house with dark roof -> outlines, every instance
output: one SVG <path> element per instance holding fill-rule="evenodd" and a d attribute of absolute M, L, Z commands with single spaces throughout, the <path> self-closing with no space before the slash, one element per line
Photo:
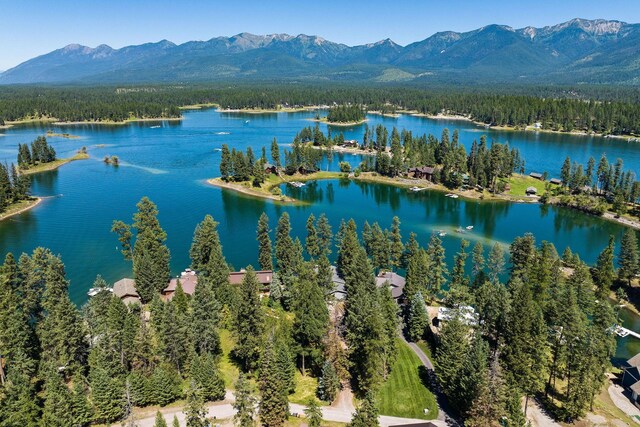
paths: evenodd
<path fill-rule="evenodd" d="M 560 179 L 556 178 L 553 178 L 549 181 L 551 184 L 558 185 L 562 184 L 562 181 Z"/>
<path fill-rule="evenodd" d="M 402 276 L 394 272 L 381 271 L 375 278 L 377 287 L 380 288 L 384 286 L 389 286 L 391 289 L 391 294 L 394 300 L 398 301 L 402 297 L 404 289 L 406 283 L 406 279 Z"/>
<path fill-rule="evenodd" d="M 528 175 L 531 177 L 540 180 L 544 180 L 543 178 L 543 174 L 538 173 L 534 172 L 532 172 Z"/>
<path fill-rule="evenodd" d="M 408 169 L 408 174 L 415 178 L 421 179 L 425 179 L 431 181 L 433 180 L 434 168 L 432 167 L 423 166 L 421 167 L 413 167 Z"/>
<path fill-rule="evenodd" d="M 404 277 L 396 273 L 381 271 L 375 278 L 376 287 L 380 288 L 384 286 L 390 286 L 392 296 L 397 302 L 402 297 L 406 281 Z M 331 266 L 332 276 L 333 290 L 329 293 L 334 295 L 336 299 L 344 299 L 347 293 L 345 287 L 345 283 L 344 278 L 340 277 L 335 266 Z"/>
<path fill-rule="evenodd" d="M 537 194 L 537 190 L 536 187 L 531 186 L 526 189 L 526 194 L 529 195 L 535 195 Z"/>
<path fill-rule="evenodd" d="M 622 386 L 629 390 L 631 393 L 631 399 L 636 406 L 640 407 L 640 352 L 633 357 L 626 361 L 623 368 Z"/>
<path fill-rule="evenodd" d="M 113 288 L 113 294 L 122 300 L 125 304 L 129 304 L 134 303 L 138 304 L 141 302 L 139 294 L 137 292 L 135 285 L 135 280 L 128 278 L 124 278 L 114 283 Z"/>
<path fill-rule="evenodd" d="M 170 280 L 167 286 L 162 292 L 162 297 L 166 302 L 172 299 L 176 290 L 179 281 L 184 293 L 188 295 L 193 295 L 196 287 L 198 278 L 196 272 L 190 269 L 186 269 L 186 270 L 182 272 L 180 276 L 170 279 Z"/>
<path fill-rule="evenodd" d="M 254 271 L 260 284 L 260 292 L 264 295 L 268 295 L 269 293 L 270 286 L 273 280 L 273 270 L 261 270 L 257 271 Z M 239 286 L 242 282 L 246 274 L 246 270 L 242 269 L 236 272 L 231 272 L 229 275 L 229 283 L 232 285 Z"/>
<path fill-rule="evenodd" d="M 264 164 L 264 167 L 265 173 L 270 174 L 277 174 L 277 170 L 276 166 L 268 162 Z"/>

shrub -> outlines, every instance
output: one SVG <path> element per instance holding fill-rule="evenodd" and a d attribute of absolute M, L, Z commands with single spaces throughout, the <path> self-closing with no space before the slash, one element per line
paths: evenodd
<path fill-rule="evenodd" d="M 348 173 L 351 171 L 351 165 L 347 162 L 342 161 L 342 162 L 339 163 L 339 167 L 341 172 Z"/>

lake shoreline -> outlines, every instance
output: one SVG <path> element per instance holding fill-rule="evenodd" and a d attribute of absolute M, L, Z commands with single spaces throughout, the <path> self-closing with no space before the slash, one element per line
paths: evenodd
<path fill-rule="evenodd" d="M 36 174 L 55 170 L 68 163 L 79 160 L 85 160 L 91 157 L 86 153 L 78 153 L 72 157 L 61 159 L 56 160 L 52 162 L 41 164 L 28 169 L 19 169 L 20 174 L 27 175 Z"/>
<path fill-rule="evenodd" d="M 568 132 L 549 129 L 536 128 L 534 125 L 528 125 L 523 128 L 518 128 L 511 126 L 506 126 L 490 125 L 480 121 L 475 120 L 469 116 L 454 114 L 438 114 L 434 115 L 409 111 L 400 113 L 403 114 L 408 114 L 415 117 L 422 117 L 434 120 L 457 120 L 470 122 L 480 127 L 483 127 L 489 130 L 516 132 L 525 131 L 523 132 L 545 133 L 562 135 L 581 136 L 592 136 L 623 140 L 629 142 L 640 142 L 640 136 L 631 134 L 627 135 L 616 135 L 582 131 L 573 130 Z"/>
<path fill-rule="evenodd" d="M 39 197 L 31 197 L 30 199 L 25 201 L 21 201 L 13 205 L 9 206 L 9 210 L 5 212 L 0 214 L 0 221 L 2 221 L 30 210 L 34 208 L 40 204 L 43 198 Z M 23 204 L 25 202 L 29 202 L 25 206 L 19 207 L 18 206 L 17 210 L 10 210 L 13 208 L 15 209 L 17 205 Z"/>
<path fill-rule="evenodd" d="M 295 182 L 303 182 L 317 180 L 337 179 L 345 177 L 344 173 L 336 172 L 319 171 L 308 175 L 296 174 L 287 177 L 287 179 L 283 178 L 279 175 L 273 175 L 258 188 L 252 186 L 250 182 L 229 182 L 225 181 L 220 177 L 212 178 L 205 181 L 209 184 L 216 187 L 223 188 L 243 194 L 258 198 L 270 200 L 280 203 L 292 205 L 305 205 L 309 203 L 293 198 L 289 197 L 282 194 L 278 195 L 270 193 L 272 189 L 286 183 Z"/>
<path fill-rule="evenodd" d="M 314 118 L 306 119 L 317 123 L 323 123 L 329 125 L 327 126 L 343 127 L 347 127 L 358 126 L 367 122 L 369 120 L 365 118 L 363 120 L 352 122 L 330 122 L 325 118 L 316 119 Z"/>

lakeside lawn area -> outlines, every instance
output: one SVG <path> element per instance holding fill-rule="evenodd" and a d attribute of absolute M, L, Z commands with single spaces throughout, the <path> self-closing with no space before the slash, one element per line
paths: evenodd
<path fill-rule="evenodd" d="M 379 394 L 380 414 L 399 417 L 425 419 L 437 419 L 438 411 L 435 397 L 422 381 L 421 372 L 424 368 L 420 360 L 410 347 L 403 341 L 398 338 L 398 358 L 390 375 Z M 425 415 L 423 411 L 426 407 L 430 411 Z"/>
<path fill-rule="evenodd" d="M 505 180 L 511 187 L 508 194 L 512 196 L 525 197 L 526 195 L 526 189 L 531 186 L 537 188 L 537 195 L 540 196 L 545 192 L 545 182 L 531 177 L 526 175 L 514 174 L 508 179 L 510 180 Z"/>

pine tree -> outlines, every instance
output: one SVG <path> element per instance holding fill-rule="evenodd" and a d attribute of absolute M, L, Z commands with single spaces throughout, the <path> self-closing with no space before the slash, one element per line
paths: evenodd
<path fill-rule="evenodd" d="M 324 299 L 324 294 L 318 283 L 311 278 L 307 278 L 303 277 L 298 283 L 295 290 L 292 306 L 292 310 L 294 314 L 293 335 L 300 349 L 299 354 L 301 357 L 303 375 L 305 375 L 305 355 L 312 355 L 315 360 L 321 353 L 322 345 L 322 341 L 326 334 L 329 318 L 329 314 Z"/>
<path fill-rule="evenodd" d="M 526 415 L 528 401 L 530 397 L 542 391 L 544 387 L 544 381 L 548 364 L 547 332 L 541 310 L 533 300 L 529 285 L 524 284 L 521 280 L 517 279 L 512 281 L 510 288 L 512 296 L 512 309 L 509 314 L 507 323 L 504 352 L 504 358 L 508 373 L 513 379 L 513 384 L 518 384 L 520 389 L 525 393 L 525 413 Z"/>
<path fill-rule="evenodd" d="M 197 354 L 206 354 L 217 355 L 221 353 L 220 340 L 217 328 L 219 319 L 220 305 L 216 299 L 211 284 L 207 281 L 202 280 L 196 287 L 193 297 L 190 302 L 192 307 L 190 324 L 192 332 L 192 336 L 196 338 L 194 343 Z"/>
<path fill-rule="evenodd" d="M 224 382 L 219 373 L 219 369 L 216 363 L 214 356 L 209 353 L 205 353 L 199 356 L 195 356 L 192 362 L 190 372 L 191 379 L 195 384 L 202 399 L 206 401 L 213 401 L 225 399 L 225 389 Z"/>
<path fill-rule="evenodd" d="M 505 263 L 504 252 L 500 244 L 496 242 L 493 246 L 490 252 L 487 264 L 489 272 L 488 275 L 489 280 L 494 284 L 498 284 L 500 276 L 504 271 Z"/>
<path fill-rule="evenodd" d="M 317 391 L 319 399 L 329 402 L 333 402 L 339 391 L 341 386 L 340 380 L 338 376 L 335 368 L 330 360 L 326 360 L 323 365 L 320 377 L 318 381 L 318 387 Z"/>
<path fill-rule="evenodd" d="M 498 360 L 495 357 L 491 364 L 491 368 L 488 370 L 487 377 L 482 384 L 478 397 L 473 403 L 470 412 L 470 416 L 465 424 L 474 427 L 501 427 L 500 421 L 506 414 L 505 407 L 506 393 Z"/>
<path fill-rule="evenodd" d="M 406 270 L 408 268 L 408 264 L 411 258 L 416 254 L 417 254 L 420 248 L 419 244 L 416 239 L 416 234 L 411 231 L 409 240 L 405 246 L 403 254 L 401 259 L 401 263 L 400 267 Z"/>
<path fill-rule="evenodd" d="M 260 304 L 259 291 L 259 284 L 255 273 L 251 267 L 248 267 L 246 273 L 240 286 L 238 306 L 235 325 L 235 331 L 237 342 L 234 351 L 235 356 L 241 361 L 244 370 L 248 371 L 256 367 L 262 341 L 262 333 L 264 326 L 262 311 Z"/>
<path fill-rule="evenodd" d="M 314 398 L 310 398 L 308 402 L 307 406 L 304 410 L 308 427 L 320 427 L 322 422 L 322 412 L 317 402 Z"/>
<path fill-rule="evenodd" d="M 255 426 L 254 415 L 255 417 L 255 407 L 256 399 L 252 394 L 251 385 L 243 373 L 240 373 L 239 377 L 235 385 L 235 400 L 232 405 L 236 412 L 234 416 L 234 424 L 238 427 L 251 427 Z"/>
<path fill-rule="evenodd" d="M 468 286 L 469 279 L 465 276 L 465 267 L 466 259 L 468 255 L 465 251 L 468 246 L 469 246 L 469 242 L 463 239 L 462 238 L 460 246 L 460 251 L 455 255 L 454 260 L 454 267 L 452 272 L 451 283 L 451 287 L 456 286 Z"/>
<path fill-rule="evenodd" d="M 278 169 L 280 169 L 282 165 L 281 164 L 280 151 L 276 138 L 274 138 L 271 145 L 271 157 L 274 164 Z"/>
<path fill-rule="evenodd" d="M 473 282 L 474 288 L 481 284 L 484 280 L 484 249 L 481 242 L 477 242 L 473 247 L 473 254 L 471 259 L 473 264 L 471 272 L 473 276 Z"/>
<path fill-rule="evenodd" d="M 213 249 L 220 247 L 220 241 L 217 229 L 219 223 L 215 221 L 211 215 L 206 215 L 203 221 L 198 224 L 195 229 L 191 247 L 190 248 L 189 253 L 191 261 L 191 267 L 197 271 L 202 271 L 206 269 Z"/>
<path fill-rule="evenodd" d="M 407 331 L 409 340 L 414 342 L 420 340 L 424 335 L 429 324 L 429 320 L 422 294 L 418 291 L 409 301 L 408 313 L 406 322 L 407 326 Z"/>
<path fill-rule="evenodd" d="M 570 157 L 567 156 L 564 161 L 562 166 L 560 175 L 561 175 L 562 184 L 566 187 L 569 185 L 571 172 L 571 162 Z"/>
<path fill-rule="evenodd" d="M 282 385 L 280 374 L 277 367 L 276 356 L 273 340 L 269 339 L 263 352 L 260 365 L 259 386 L 261 397 L 259 408 L 259 412 L 261 424 L 266 427 L 276 427 L 284 425 L 288 417 L 288 403 L 287 394 Z"/>
<path fill-rule="evenodd" d="M 454 396 L 457 390 L 457 386 L 469 346 L 467 338 L 468 328 L 457 316 L 446 322 L 442 328 L 439 339 L 439 343 L 435 357 L 434 364 L 438 373 L 438 379 L 446 396 Z"/>
<path fill-rule="evenodd" d="M 349 425 L 351 427 L 376 427 L 380 425 L 378 419 L 378 410 L 373 395 L 369 393 L 357 409 Z"/>
<path fill-rule="evenodd" d="M 317 223 L 317 231 L 319 243 L 320 248 L 323 254 L 328 257 L 331 253 L 331 247 L 333 239 L 333 235 L 331 226 L 325 214 L 324 213 L 319 216 Z"/>
<path fill-rule="evenodd" d="M 295 274 L 297 267 L 296 247 L 294 242 L 290 235 L 291 227 L 288 213 L 284 212 L 281 216 L 278 222 L 276 230 L 275 249 L 275 256 L 281 279 Z"/>
<path fill-rule="evenodd" d="M 192 380 L 187 391 L 187 403 L 184 411 L 186 416 L 186 427 L 207 427 L 210 425 L 206 418 L 207 413 L 204 404 L 203 398 L 200 390 L 195 381 Z"/>
<path fill-rule="evenodd" d="M 6 382 L 3 391 L 4 396 L 0 405 L 0 417 L 3 425 L 11 426 L 40 427 L 41 408 L 39 406 L 39 398 L 36 393 L 35 386 L 29 376 L 18 369 L 12 369 L 7 372 Z"/>
<path fill-rule="evenodd" d="M 164 417 L 160 411 L 157 411 L 156 414 L 155 420 L 154 427 L 168 427 L 166 421 Z"/>
<path fill-rule="evenodd" d="M 430 240 L 427 249 L 427 254 L 430 266 L 427 272 L 427 283 L 429 287 L 428 291 L 432 294 L 438 293 L 446 281 L 447 269 L 445 258 L 445 251 L 441 241 L 434 233 Z"/>
<path fill-rule="evenodd" d="M 65 427 L 73 424 L 73 412 L 71 403 L 71 394 L 68 388 L 55 368 L 49 367 L 45 376 L 44 391 L 44 405 L 42 415 L 42 421 L 43 425 L 55 427 L 56 426 Z"/>
<path fill-rule="evenodd" d="M 315 223 L 315 216 L 312 214 L 310 214 L 307 220 L 306 226 L 307 234 L 305 242 L 305 247 L 307 252 L 312 259 L 319 257 L 321 253 L 320 243 L 317 229 Z"/>
<path fill-rule="evenodd" d="M 150 387 L 153 403 L 157 404 L 161 406 L 165 406 L 180 398 L 182 394 L 181 385 L 181 380 L 180 376 L 175 368 L 167 364 L 163 364 L 156 367 L 154 370 L 150 380 Z"/>
<path fill-rule="evenodd" d="M 598 256 L 595 269 L 594 280 L 598 291 L 598 295 L 600 299 L 606 298 L 610 292 L 611 286 L 615 277 L 615 268 L 613 263 L 614 257 L 614 237 L 610 236 L 609 242 L 606 248 Z"/>
<path fill-rule="evenodd" d="M 640 265 L 638 249 L 638 243 L 636 235 L 636 231 L 630 228 L 627 228 L 624 233 L 621 242 L 621 246 L 618 261 L 619 267 L 618 274 L 621 280 L 628 280 L 628 285 L 631 286 L 631 280 L 640 270 Z"/>
<path fill-rule="evenodd" d="M 389 249 L 390 263 L 392 267 L 396 269 L 400 268 L 402 261 L 402 257 L 404 250 L 404 246 L 402 242 L 402 237 L 400 231 L 400 221 L 398 217 L 394 215 L 392 222 L 391 230 L 390 235 Z"/>
<path fill-rule="evenodd" d="M 273 260 L 271 239 L 269 235 L 271 231 L 269 227 L 269 217 L 263 212 L 260 217 L 258 224 L 257 234 L 257 238 L 259 245 L 259 254 L 258 259 L 261 270 L 273 270 Z"/>

